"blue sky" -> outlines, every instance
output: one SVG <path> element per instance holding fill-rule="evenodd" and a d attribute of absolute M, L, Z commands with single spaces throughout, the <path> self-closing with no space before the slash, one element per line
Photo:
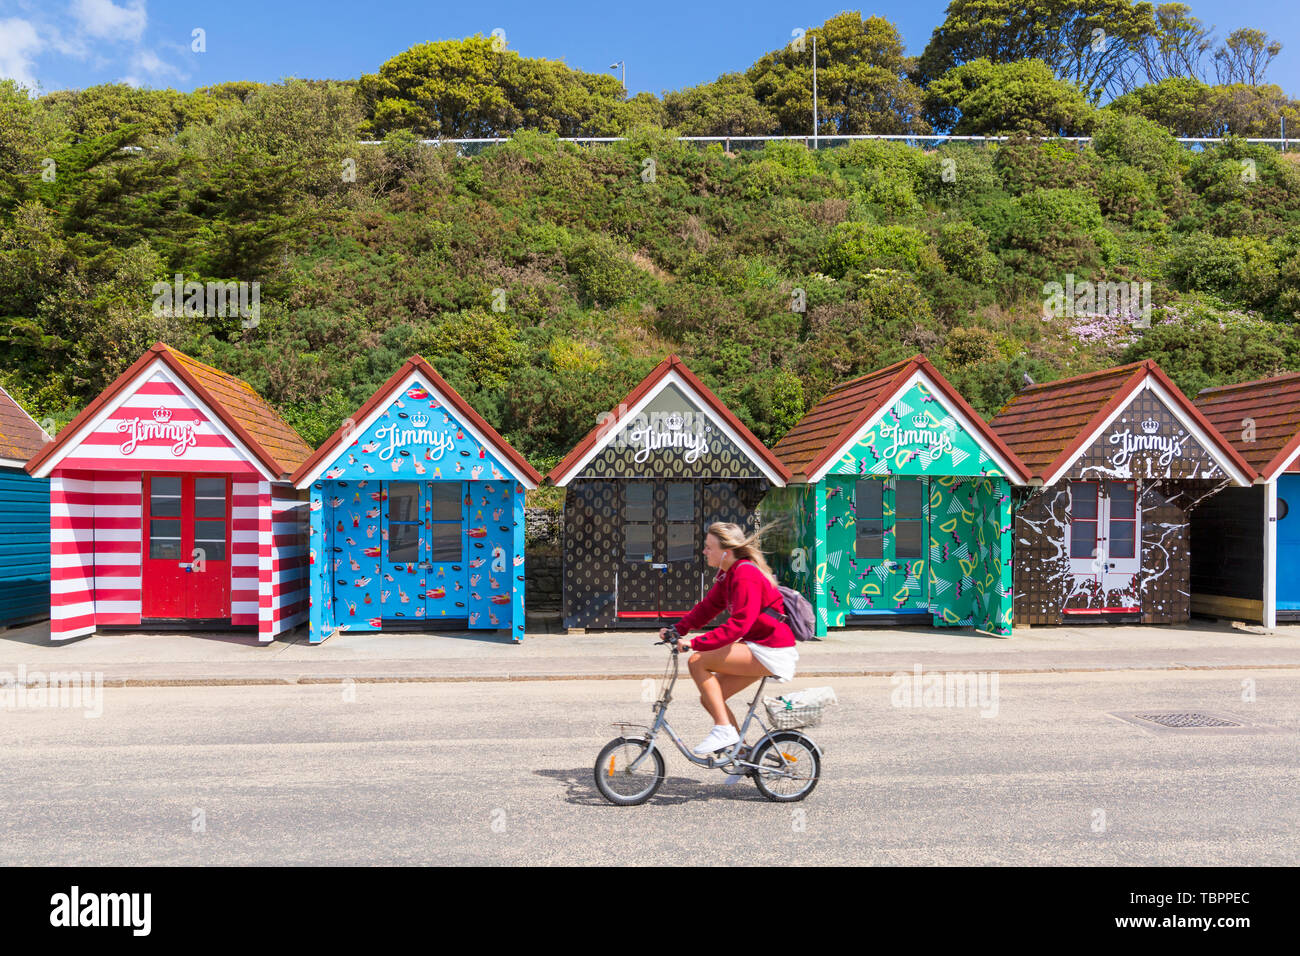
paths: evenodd
<path fill-rule="evenodd" d="M 762 0 L 708 3 L 661 0 L 628 0 L 454 3 L 317 0 L 229 0 L 201 4 L 159 0 L 0 0 L 0 77 L 15 78 L 44 92 L 119 80 L 148 87 L 185 89 L 237 79 L 273 82 L 285 77 L 350 78 L 376 71 L 383 61 L 415 43 L 504 30 L 509 47 L 525 56 L 560 59 L 574 67 L 598 73 L 617 60 L 626 60 L 629 91 L 661 92 L 707 81 L 722 73 L 745 68 L 764 53 L 788 41 L 793 28 L 813 26 L 846 8 L 884 16 L 899 26 L 910 53 L 919 53 L 943 15 L 947 0 L 890 0 L 876 5 Z M 1285 47 L 1267 76 L 1293 96 L 1300 96 L 1300 6 L 1295 0 L 1190 0 L 1194 14 L 1217 27 L 1220 38 L 1241 25 L 1262 28 Z M 205 53 L 191 50 L 194 29 L 204 30 Z"/>

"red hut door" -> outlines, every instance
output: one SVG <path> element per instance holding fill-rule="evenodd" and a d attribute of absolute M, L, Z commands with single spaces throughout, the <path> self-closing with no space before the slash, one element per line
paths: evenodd
<path fill-rule="evenodd" d="M 230 619 L 230 506 L 228 477 L 153 475 L 145 477 L 144 539 L 142 577 L 142 617 L 148 619 Z"/>

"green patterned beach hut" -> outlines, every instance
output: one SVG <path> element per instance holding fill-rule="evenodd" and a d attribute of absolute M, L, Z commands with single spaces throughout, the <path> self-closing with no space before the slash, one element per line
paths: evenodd
<path fill-rule="evenodd" d="M 968 626 L 1005 636 L 1012 630 L 1012 544 L 1011 485 L 1023 485 L 1028 478 L 1022 463 L 926 359 L 919 356 L 836 386 L 772 449 L 794 476 L 791 485 L 771 490 L 762 505 L 763 522 L 784 527 L 783 538 L 771 537 L 763 545 L 783 581 L 807 594 L 815 607 L 817 635 L 825 635 L 828 628 L 856 624 L 932 620 L 935 626 Z"/>

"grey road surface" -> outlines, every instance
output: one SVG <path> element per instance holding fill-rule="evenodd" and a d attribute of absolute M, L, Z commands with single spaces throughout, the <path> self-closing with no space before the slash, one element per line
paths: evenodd
<path fill-rule="evenodd" d="M 668 779 L 652 802 L 632 809 L 607 806 L 592 786 L 593 759 L 620 719 L 644 719 L 643 683 L 617 680 L 106 689 L 98 719 L 71 708 L 0 709 L 0 864 L 843 864 L 939 865 L 958 864 L 1279 865 L 1300 863 L 1299 671 L 1283 669 L 1000 676 L 996 717 L 974 708 L 898 707 L 890 678 L 801 679 L 793 687 L 832 683 L 841 701 L 812 734 L 827 750 L 821 784 L 802 804 L 778 805 L 764 800 L 750 781 L 724 787 L 722 774 L 694 768 L 673 751 L 667 755 Z M 1258 725 L 1249 732 L 1192 736 L 1149 731 L 1111 716 L 1109 712 L 1193 708 L 1239 716 Z M 710 726 L 693 693 L 684 683 L 669 715 L 692 742 Z"/>

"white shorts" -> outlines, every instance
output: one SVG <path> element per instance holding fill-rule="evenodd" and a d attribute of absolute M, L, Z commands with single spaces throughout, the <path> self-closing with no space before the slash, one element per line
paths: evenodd
<path fill-rule="evenodd" d="M 754 656 L 769 672 L 777 683 L 786 682 L 794 677 L 798 653 L 795 646 L 774 648 L 746 641 L 746 645 Z"/>

